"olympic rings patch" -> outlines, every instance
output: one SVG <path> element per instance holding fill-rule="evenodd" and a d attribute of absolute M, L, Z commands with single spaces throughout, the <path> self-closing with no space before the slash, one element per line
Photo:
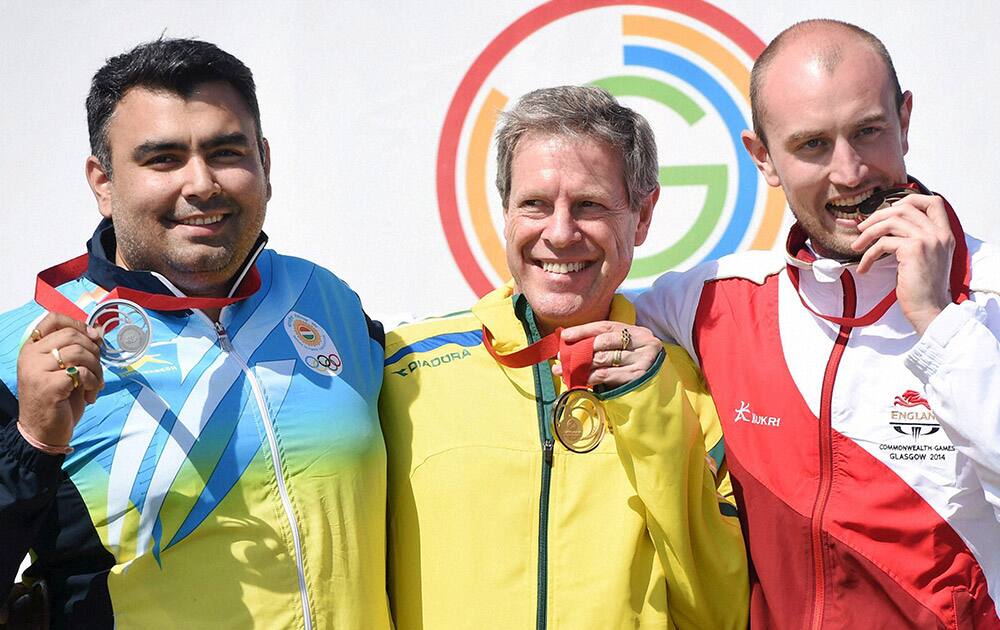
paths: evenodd
<path fill-rule="evenodd" d="M 325 354 L 326 355 L 307 356 L 305 360 L 306 364 L 311 368 L 317 371 L 328 371 L 334 373 L 338 372 L 342 366 L 342 361 L 339 355 L 335 353 Z"/>
<path fill-rule="evenodd" d="M 299 358 L 309 369 L 318 374 L 330 377 L 339 375 L 343 368 L 343 360 L 337 348 L 333 338 L 318 322 L 303 314 L 293 311 L 285 317 L 284 326 L 293 347 Z"/>

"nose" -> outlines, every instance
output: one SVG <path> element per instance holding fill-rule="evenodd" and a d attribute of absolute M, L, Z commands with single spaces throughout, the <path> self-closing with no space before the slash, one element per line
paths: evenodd
<path fill-rule="evenodd" d="M 839 140 L 834 148 L 830 166 L 830 180 L 832 184 L 845 188 L 853 188 L 861 184 L 867 176 L 868 167 L 859 151 L 848 140 Z"/>
<path fill-rule="evenodd" d="M 203 159 L 197 157 L 190 159 L 183 172 L 185 177 L 182 188 L 183 197 L 207 200 L 221 192 L 221 187 L 216 180 L 214 171 Z"/>
<path fill-rule="evenodd" d="M 542 235 L 543 239 L 555 248 L 564 248 L 573 244 L 581 239 L 581 234 L 569 203 L 557 203 L 552 213 L 549 217 Z"/>

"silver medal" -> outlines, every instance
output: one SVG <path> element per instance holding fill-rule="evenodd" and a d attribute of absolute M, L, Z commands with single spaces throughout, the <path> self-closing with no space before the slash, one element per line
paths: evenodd
<path fill-rule="evenodd" d="M 100 350 L 102 363 L 109 366 L 125 367 L 139 360 L 145 353 L 150 345 L 152 333 L 152 324 L 148 316 L 141 306 L 131 301 L 120 299 L 112 299 L 100 303 L 87 320 L 88 325 L 101 331 L 103 340 Z"/>

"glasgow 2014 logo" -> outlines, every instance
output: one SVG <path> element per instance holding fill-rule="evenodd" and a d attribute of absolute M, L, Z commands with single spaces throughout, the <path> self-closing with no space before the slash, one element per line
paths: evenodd
<path fill-rule="evenodd" d="M 513 98 L 538 87 L 571 84 L 598 84 L 649 119 L 659 147 L 661 193 L 647 242 L 638 249 L 626 285 L 630 289 L 649 285 L 656 276 L 671 269 L 681 269 L 743 249 L 770 249 L 775 245 L 786 201 L 779 190 L 767 187 L 743 148 L 739 133 L 749 126 L 749 69 L 765 44 L 743 24 L 717 7 L 700 0 L 553 0 L 523 15 L 489 43 L 464 76 L 452 100 L 445 119 L 438 148 L 436 181 L 441 221 L 451 253 L 471 288 L 480 296 L 509 279 L 502 240 L 502 208 L 493 187 L 495 168 L 491 142 L 498 115 Z"/>

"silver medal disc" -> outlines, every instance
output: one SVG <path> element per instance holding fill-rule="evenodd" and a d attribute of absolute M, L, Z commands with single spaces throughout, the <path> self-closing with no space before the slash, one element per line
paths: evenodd
<path fill-rule="evenodd" d="M 101 331 L 103 339 L 100 350 L 102 363 L 110 366 L 125 367 L 139 360 L 145 353 L 150 345 L 152 334 L 152 325 L 149 317 L 140 305 L 130 301 L 121 299 L 112 299 L 100 303 L 87 320 L 88 325 Z"/>

